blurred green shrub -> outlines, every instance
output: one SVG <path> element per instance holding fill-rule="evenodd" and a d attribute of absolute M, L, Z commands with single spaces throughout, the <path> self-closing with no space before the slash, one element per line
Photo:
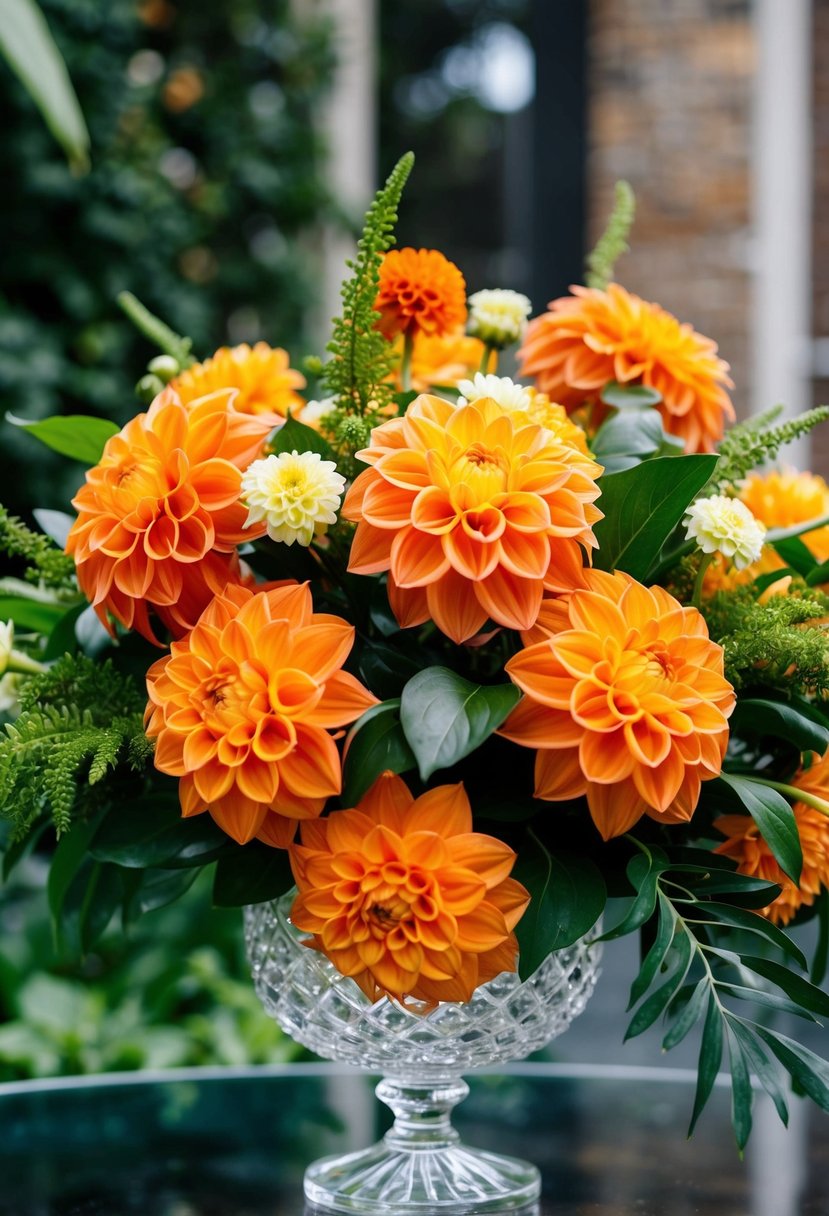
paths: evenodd
<path fill-rule="evenodd" d="M 0 94 L 7 173 L 0 201 L 4 251 L 0 273 L 0 407 L 31 418 L 61 412 L 101 413 L 123 423 L 136 409 L 133 387 L 151 353 L 114 304 L 118 291 L 128 289 L 194 340 L 196 352 L 205 355 L 223 343 L 266 339 L 299 355 L 303 347 L 303 318 L 314 295 L 314 270 L 309 233 L 328 205 L 320 174 L 322 152 L 312 119 L 333 65 L 328 25 L 313 18 L 297 20 L 289 0 L 234 0 L 233 4 L 188 5 L 167 0 L 42 0 L 41 6 L 70 74 L 91 134 L 91 172 L 74 177 L 26 91 L 5 65 L 0 64 Z M 80 479 L 4 427 L 4 447 L 29 462 L 8 461 L 3 501 L 19 510 L 33 504 L 65 507 L 65 495 Z"/>
<path fill-rule="evenodd" d="M 55 948 L 37 859 L 22 866 L 0 897 L 0 1081 L 59 1075 L 209 1064 L 235 1065 L 287 1061 L 303 1053 L 266 1015 L 255 994 L 245 958 L 239 912 L 210 909 L 210 882 L 200 881 L 177 903 L 143 917 L 127 940 L 114 931 L 82 962 L 62 956 Z"/>

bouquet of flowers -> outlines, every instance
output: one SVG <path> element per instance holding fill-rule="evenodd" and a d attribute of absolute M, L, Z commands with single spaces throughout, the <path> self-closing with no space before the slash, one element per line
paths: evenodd
<path fill-rule="evenodd" d="M 642 968 L 632 981 L 629 1038 L 662 1020 L 665 1049 L 702 1027 L 695 1122 L 726 1056 L 733 1080 L 733 1119 L 739 1146 L 749 1137 L 753 1073 L 786 1119 L 786 1072 L 799 1090 L 829 1109 L 829 1065 L 773 1025 L 776 1010 L 814 1021 L 829 1011 L 822 989 L 829 930 L 829 486 L 810 474 L 755 470 L 829 414 L 825 407 L 782 423 L 773 412 L 734 427 L 728 372 L 714 342 L 611 280 L 633 216 L 625 186 L 582 285 L 530 321 L 530 301 L 510 290 L 467 293 L 462 272 L 434 249 L 391 249 L 397 206 L 413 158 L 402 158 L 370 208 L 325 360 L 308 360 L 302 375 L 279 348 L 238 346 L 196 363 L 186 341 L 128 297 L 124 308 L 161 350 L 137 388 L 147 407 L 121 428 L 95 417 L 58 417 L 23 423 L 33 437 L 89 467 L 69 514 L 38 511 L 39 534 L 3 511 L 0 544 L 15 565 L 2 584 L 0 802 L 5 821 L 5 874 L 33 847 L 50 855 L 49 902 L 60 934 L 86 951 L 117 914 L 127 921 L 178 897 L 204 866 L 213 866 L 217 905 L 259 904 L 296 888 L 291 921 L 370 998 L 422 1009 L 470 999 L 478 986 L 507 970 L 530 976 L 548 955 L 593 932 L 607 940 L 641 934 Z M 783 926 L 819 918 L 816 956 L 809 962 Z M 499 354 L 517 343 L 518 380 L 497 375 Z M 609 896 L 625 902 L 595 930 Z"/>

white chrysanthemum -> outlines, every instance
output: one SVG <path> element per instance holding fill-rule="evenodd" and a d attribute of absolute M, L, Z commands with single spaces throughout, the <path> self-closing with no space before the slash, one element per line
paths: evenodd
<path fill-rule="evenodd" d="M 297 419 L 305 425 L 315 426 L 322 419 L 334 410 L 336 403 L 334 397 L 328 397 L 320 400 L 311 400 L 305 403 Z"/>
<path fill-rule="evenodd" d="M 476 292 L 468 300 L 467 332 L 492 347 L 501 349 L 520 340 L 523 336 L 532 306 L 530 300 L 524 295 L 508 289 L 490 289 Z"/>
<path fill-rule="evenodd" d="M 268 456 L 251 464 L 243 476 L 241 485 L 242 497 L 249 511 L 245 526 L 265 521 L 270 539 L 290 545 L 296 542 L 308 547 L 314 537 L 325 533 L 329 525 L 335 523 L 345 485 L 345 478 L 337 472 L 334 461 L 322 460 L 317 452 L 294 452 Z"/>
<path fill-rule="evenodd" d="M 458 387 L 461 394 L 458 399 L 458 405 L 463 406 L 484 398 L 491 398 L 505 410 L 529 410 L 532 403 L 532 396 L 523 385 L 516 384 L 510 378 L 477 372 L 473 379 L 465 379 L 458 382 Z"/>
<path fill-rule="evenodd" d="M 701 499 L 691 505 L 684 520 L 688 537 L 706 554 L 721 553 L 732 560 L 738 571 L 759 560 L 767 531 L 740 500 L 721 495 L 716 495 Z"/>

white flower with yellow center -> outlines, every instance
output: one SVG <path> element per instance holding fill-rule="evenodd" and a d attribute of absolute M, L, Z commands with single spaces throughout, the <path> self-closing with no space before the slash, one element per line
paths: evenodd
<path fill-rule="evenodd" d="M 318 400 L 309 400 L 302 408 L 297 419 L 305 425 L 316 427 L 319 422 L 334 410 L 336 402 L 332 396 Z"/>
<path fill-rule="evenodd" d="M 251 464 L 243 476 L 241 485 L 242 497 L 249 511 L 245 526 L 265 521 L 270 539 L 290 545 L 296 542 L 307 547 L 315 537 L 325 533 L 329 525 L 335 524 L 345 485 L 345 478 L 337 472 L 335 462 L 323 460 L 318 452 L 294 452 L 268 456 Z"/>
<path fill-rule="evenodd" d="M 740 570 L 759 560 L 767 531 L 741 501 L 722 495 L 715 495 L 696 501 L 690 508 L 684 519 L 688 537 L 706 554 L 720 553 L 732 560 L 735 567 Z"/>
<path fill-rule="evenodd" d="M 532 404 L 532 396 L 524 386 L 514 383 L 510 378 L 477 372 L 473 379 L 465 379 L 458 382 L 458 387 L 461 394 L 458 399 L 458 406 L 463 406 L 485 398 L 493 399 L 502 409 L 510 412 L 517 410 L 528 411 Z"/>
<path fill-rule="evenodd" d="M 490 289 L 478 291 L 468 298 L 467 334 L 479 339 L 492 348 L 502 349 L 520 340 L 523 336 L 532 306 L 530 300 L 524 295 L 508 289 Z"/>

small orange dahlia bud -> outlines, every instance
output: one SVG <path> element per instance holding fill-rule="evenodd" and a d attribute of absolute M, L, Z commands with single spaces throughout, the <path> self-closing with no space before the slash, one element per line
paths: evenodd
<path fill-rule="evenodd" d="M 437 250 L 405 248 L 391 251 L 385 255 L 380 269 L 379 288 L 374 307 L 381 314 L 377 326 L 387 338 L 392 339 L 399 334 L 415 335 L 421 333 L 439 336 L 452 333 L 465 324 L 467 315 L 465 281 L 460 269 Z"/>
<path fill-rule="evenodd" d="M 470 804 L 462 784 L 437 787 L 415 799 L 400 777 L 386 772 L 375 783 L 355 809 L 333 812 L 329 817 L 302 823 L 301 844 L 290 847 L 291 863 L 299 891 L 290 914 L 295 926 L 314 935 L 311 944 L 329 958 L 343 975 L 352 976 L 372 1001 L 384 994 L 404 1002 L 407 998 L 428 1002 L 469 1000 L 476 987 L 500 973 L 516 969 L 517 945 L 513 930 L 530 900 L 526 888 L 509 876 L 516 854 L 499 839 L 473 832 Z"/>

